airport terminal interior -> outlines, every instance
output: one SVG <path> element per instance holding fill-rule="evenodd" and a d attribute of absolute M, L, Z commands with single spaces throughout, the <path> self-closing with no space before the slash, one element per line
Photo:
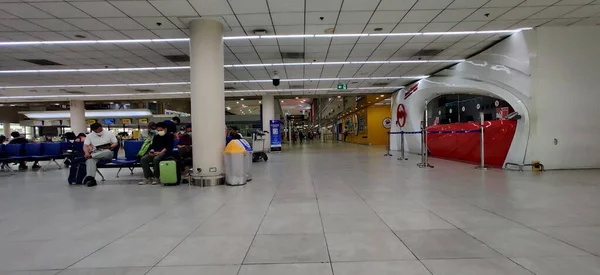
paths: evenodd
<path fill-rule="evenodd" d="M 599 118 L 600 0 L 0 0 L 0 275 L 283 275 L 600 275 L 600 131 Z"/>

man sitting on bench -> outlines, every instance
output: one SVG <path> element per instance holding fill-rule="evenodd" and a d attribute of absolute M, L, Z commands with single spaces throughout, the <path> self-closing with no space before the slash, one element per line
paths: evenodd
<path fill-rule="evenodd" d="M 92 133 L 89 134 L 85 140 L 83 149 L 86 162 L 86 177 L 83 182 L 89 187 L 97 185 L 95 178 L 96 174 L 98 161 L 111 161 L 113 158 L 113 152 L 112 150 L 118 146 L 118 141 L 114 133 L 110 131 L 104 131 L 100 123 L 95 123 L 90 126 Z"/>

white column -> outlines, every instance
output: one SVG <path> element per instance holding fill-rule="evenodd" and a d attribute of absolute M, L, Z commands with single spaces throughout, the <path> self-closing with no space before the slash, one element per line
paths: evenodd
<path fill-rule="evenodd" d="M 75 133 L 76 135 L 80 133 L 87 133 L 87 126 L 85 114 L 85 101 L 70 100 L 70 125 L 71 131 Z"/>
<path fill-rule="evenodd" d="M 11 135 L 10 122 L 8 121 L 4 121 L 3 124 L 3 133 L 4 131 L 3 135 L 7 138 L 9 139 L 11 138 L 10 133 Z"/>
<path fill-rule="evenodd" d="M 274 96 L 270 95 L 266 95 L 262 96 L 262 129 L 270 132 L 270 120 L 274 120 L 275 118 L 275 107 Z M 269 134 L 265 136 L 265 143 L 268 149 L 268 151 L 271 151 L 270 144 L 271 146 L 270 134 Z"/>
<path fill-rule="evenodd" d="M 208 19 L 196 19 L 191 21 L 189 25 L 190 33 L 190 53 L 191 103 L 191 114 L 192 126 L 195 133 L 192 137 L 193 141 L 193 157 L 195 184 L 206 185 L 216 185 L 224 183 L 224 162 L 223 153 L 226 138 L 223 130 L 225 126 L 224 70 L 223 27 L 219 21 Z"/>

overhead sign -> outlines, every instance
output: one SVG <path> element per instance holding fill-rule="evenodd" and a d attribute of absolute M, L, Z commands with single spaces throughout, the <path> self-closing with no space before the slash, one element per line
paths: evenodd
<path fill-rule="evenodd" d="M 121 119 L 122 124 L 128 125 L 126 124 L 132 124 L 132 119 L 124 118 L 125 119 Z"/>
<path fill-rule="evenodd" d="M 337 87 L 338 90 L 346 90 L 347 88 L 347 84 L 338 84 Z"/>
<path fill-rule="evenodd" d="M 86 124 L 90 125 L 95 123 L 98 121 L 95 119 L 89 119 L 85 121 L 88 123 Z"/>
<path fill-rule="evenodd" d="M 305 116 L 303 115 L 288 115 L 288 119 L 291 120 L 305 120 Z"/>
<path fill-rule="evenodd" d="M 139 120 L 139 124 L 148 124 L 148 119 L 146 118 L 140 118 Z"/>
<path fill-rule="evenodd" d="M 399 104 L 397 108 L 397 118 L 396 125 L 399 127 L 404 127 L 406 123 L 406 121 L 407 115 L 405 107 L 403 104 Z"/>

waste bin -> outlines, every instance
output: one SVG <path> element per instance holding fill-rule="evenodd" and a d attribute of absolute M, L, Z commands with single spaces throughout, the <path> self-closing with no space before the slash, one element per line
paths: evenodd
<path fill-rule="evenodd" d="M 247 148 L 245 140 L 232 140 L 225 149 L 224 154 L 225 166 L 226 184 L 235 186 L 242 185 L 246 184 L 249 179 L 250 169 L 251 167 L 248 163 L 251 158 L 252 153 L 249 149 L 249 144 Z"/>
<path fill-rule="evenodd" d="M 246 173 L 246 177 L 247 181 L 252 181 L 251 167 L 253 162 L 253 149 L 252 147 L 247 140 L 243 139 L 238 140 L 240 141 L 248 153 L 246 157 L 247 157 L 247 162 L 244 164 L 246 165 L 245 169 Z"/>

